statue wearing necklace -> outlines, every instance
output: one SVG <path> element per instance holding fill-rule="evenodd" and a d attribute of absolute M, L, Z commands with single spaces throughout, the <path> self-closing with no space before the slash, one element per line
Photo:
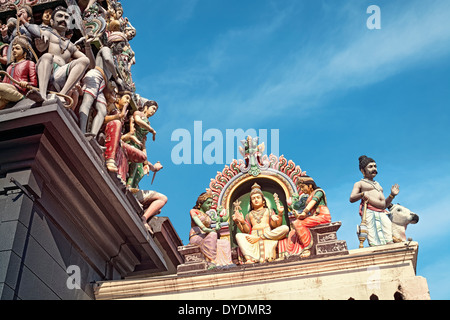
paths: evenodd
<path fill-rule="evenodd" d="M 245 263 L 250 263 L 272 261 L 276 259 L 276 248 L 278 244 L 278 240 L 284 239 L 289 231 L 289 227 L 282 224 L 282 217 L 284 212 L 284 208 L 279 201 L 278 196 L 274 193 L 274 197 L 277 207 L 278 214 L 272 209 L 268 208 L 265 198 L 260 186 L 255 183 L 252 187 L 250 194 L 250 202 L 251 210 L 245 218 L 240 210 L 241 209 L 239 203 L 235 203 L 235 211 L 232 219 L 242 233 L 236 234 L 236 241 L 247 262 Z"/>
<path fill-rule="evenodd" d="M 361 200 L 359 212 L 362 218 L 362 225 L 367 228 L 367 239 L 370 246 L 387 244 L 393 242 L 392 233 L 391 221 L 387 215 L 388 211 L 384 210 L 391 204 L 393 199 L 399 194 L 399 186 L 396 184 L 392 186 L 390 195 L 385 199 L 383 189 L 379 183 L 374 179 L 378 172 L 376 162 L 372 159 L 366 156 L 359 157 L 359 168 L 364 178 L 355 183 L 350 196 L 350 202 L 353 203 Z M 364 240 L 360 239 L 361 245 Z"/>
<path fill-rule="evenodd" d="M 68 30 L 70 16 L 66 8 L 60 6 L 55 8 L 52 13 L 50 21 L 51 29 L 42 29 L 37 25 L 24 21 L 23 25 L 27 30 L 39 44 L 36 47 L 43 51 L 36 66 L 39 82 L 39 90 L 42 100 L 47 100 L 47 93 L 49 86 L 53 88 L 62 95 L 67 95 L 84 74 L 90 63 L 90 59 L 73 44 L 70 40 L 65 37 Z M 85 42 L 86 52 L 91 54 L 90 45 Z"/>

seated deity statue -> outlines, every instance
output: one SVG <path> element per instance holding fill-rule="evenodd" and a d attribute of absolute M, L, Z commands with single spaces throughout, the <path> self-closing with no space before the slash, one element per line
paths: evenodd
<path fill-rule="evenodd" d="M 284 209 L 280 203 L 277 195 L 274 193 L 274 197 L 278 213 L 273 210 L 268 208 L 266 200 L 260 186 L 255 183 L 252 187 L 250 194 L 250 202 L 251 210 L 244 219 L 239 202 L 235 203 L 234 212 L 232 219 L 242 233 L 236 234 L 236 241 L 246 261 L 245 263 L 268 262 L 272 261 L 276 259 L 276 252 L 278 241 L 284 239 L 289 231 L 289 227 L 282 224 L 282 220 Z"/>

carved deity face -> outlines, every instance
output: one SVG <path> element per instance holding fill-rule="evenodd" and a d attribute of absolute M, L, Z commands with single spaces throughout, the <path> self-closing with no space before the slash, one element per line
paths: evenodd
<path fill-rule="evenodd" d="M 251 202 L 253 210 L 255 210 L 259 209 L 264 206 L 264 201 L 263 196 L 259 193 L 253 193 L 255 194 L 251 195 Z"/>
<path fill-rule="evenodd" d="M 122 108 L 125 105 L 130 103 L 131 102 L 131 98 L 130 95 L 126 94 L 121 97 L 120 98 L 118 102 L 118 103 Z"/>
<path fill-rule="evenodd" d="M 122 53 L 125 49 L 127 47 L 127 43 L 124 41 L 119 41 L 121 42 L 117 42 L 110 46 L 110 47 L 112 50 L 113 55 L 118 55 Z"/>
<path fill-rule="evenodd" d="M 51 9 L 47 9 L 49 10 L 45 10 L 42 16 L 42 20 L 43 24 L 48 25 L 50 25 L 50 23 L 52 11 Z"/>
<path fill-rule="evenodd" d="M 115 12 L 115 15 L 117 19 L 121 18 L 123 15 L 123 9 L 121 8 L 117 8 Z"/>
<path fill-rule="evenodd" d="M 19 17 L 23 17 L 22 16 L 26 19 L 24 20 L 30 21 L 31 19 L 31 18 L 28 14 L 27 10 L 25 8 L 21 8 L 17 13 L 18 18 Z"/>
<path fill-rule="evenodd" d="M 149 106 L 146 112 L 146 116 L 149 117 L 153 116 L 156 112 L 157 111 L 157 107 L 155 105 L 151 105 L 150 108 Z"/>
<path fill-rule="evenodd" d="M 125 31 L 126 36 L 129 41 L 133 39 L 136 35 L 136 30 L 133 28 L 127 28 Z"/>
<path fill-rule="evenodd" d="M 301 191 L 306 194 L 311 194 L 313 191 L 313 187 L 310 185 L 305 184 L 301 184 L 300 187 Z"/>
<path fill-rule="evenodd" d="M 213 203 L 212 198 L 208 198 L 208 199 L 204 201 L 200 208 L 202 210 L 200 211 L 206 212 L 211 209 L 212 203 Z"/>
<path fill-rule="evenodd" d="M 17 44 L 14 44 L 12 48 L 12 56 L 15 62 L 17 62 L 25 58 L 25 52 L 21 45 Z"/>
<path fill-rule="evenodd" d="M 365 178 L 370 179 L 370 180 L 374 178 L 377 174 L 377 166 L 375 162 L 371 162 L 362 170 L 361 170 Z"/>
<path fill-rule="evenodd" d="M 66 12 L 61 10 L 58 10 L 51 21 L 52 28 L 53 28 L 59 32 L 66 32 L 68 29 L 70 19 L 70 15 Z"/>

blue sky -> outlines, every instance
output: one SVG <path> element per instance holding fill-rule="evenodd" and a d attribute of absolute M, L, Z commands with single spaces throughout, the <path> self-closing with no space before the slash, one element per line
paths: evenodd
<path fill-rule="evenodd" d="M 450 299 L 450 276 L 447 271 L 450 263 L 450 250 L 446 247 L 450 240 L 450 129 L 450 1 L 352 0 L 278 1 L 260 0 L 169 0 L 133 1 L 123 0 L 124 14 L 138 31 L 131 44 L 136 54 L 136 63 L 131 70 L 139 95 L 158 101 L 160 108 L 150 122 L 157 132 L 156 142 L 148 141 L 149 158 L 151 162 L 161 161 L 164 167 L 151 186 L 151 175 L 141 182 L 141 189 L 154 189 L 167 195 L 169 200 L 161 215 L 169 217 L 183 242 L 187 245 L 190 226 L 189 211 L 194 205 L 198 195 L 208 187 L 210 180 L 228 163 L 210 164 L 175 164 L 171 155 L 178 142 L 171 139 L 173 133 L 180 129 L 191 133 L 194 141 L 194 121 L 201 121 L 203 132 L 214 129 L 226 136 L 226 129 L 247 129 L 279 131 L 279 153 L 292 160 L 316 180 L 317 184 L 325 189 L 333 221 L 342 221 L 343 225 L 338 234 L 339 240 L 346 240 L 349 249 L 357 249 L 356 225 L 360 222 L 357 205 L 348 201 L 353 184 L 362 177 L 358 167 L 358 156 L 365 154 L 377 160 L 379 173 L 376 179 L 384 188 L 386 197 L 391 186 L 398 182 L 401 194 L 395 200 L 420 215 L 419 224 L 409 226 L 406 235 L 419 242 L 418 275 L 427 278 L 432 299 Z M 374 3 L 381 9 L 381 29 L 368 30 L 366 23 L 370 16 L 365 10 Z M 203 150 L 211 143 L 206 141 L 199 148 Z M 236 151 L 234 158 L 241 157 Z"/>

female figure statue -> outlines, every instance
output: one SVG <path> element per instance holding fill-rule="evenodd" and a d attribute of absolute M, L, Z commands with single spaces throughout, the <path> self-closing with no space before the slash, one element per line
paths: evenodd
<path fill-rule="evenodd" d="M 37 78 L 35 64 L 33 61 L 27 59 L 28 55 L 28 46 L 26 38 L 22 37 L 16 37 L 11 44 L 12 48 L 12 55 L 13 61 L 7 68 L 7 74 L 17 82 L 13 82 L 8 76 L 5 76 L 2 83 L 0 83 L 0 110 L 4 109 L 9 103 L 15 103 L 25 98 L 28 86 L 37 86 Z"/>
<path fill-rule="evenodd" d="M 318 187 L 312 178 L 304 175 L 299 181 L 299 185 L 303 193 L 308 195 L 305 207 L 300 214 L 295 210 L 294 213 L 297 219 L 292 223 L 295 229 L 290 232 L 288 239 L 288 252 L 293 253 L 300 253 L 302 257 L 309 257 L 311 253 L 309 250 L 313 245 L 309 228 L 322 224 L 331 223 L 331 216 L 327 205 L 326 196 L 324 190 Z"/>
<path fill-rule="evenodd" d="M 218 236 L 217 232 L 220 228 L 220 224 L 217 224 L 214 229 L 211 228 L 212 220 L 210 216 L 206 212 L 210 210 L 212 203 L 212 195 L 208 192 L 204 192 L 198 198 L 195 207 L 190 210 L 191 222 L 191 228 L 189 236 L 189 243 L 192 244 L 198 245 L 205 258 L 210 264 L 210 268 L 214 268 L 216 264 L 217 246 L 217 242 Z"/>

